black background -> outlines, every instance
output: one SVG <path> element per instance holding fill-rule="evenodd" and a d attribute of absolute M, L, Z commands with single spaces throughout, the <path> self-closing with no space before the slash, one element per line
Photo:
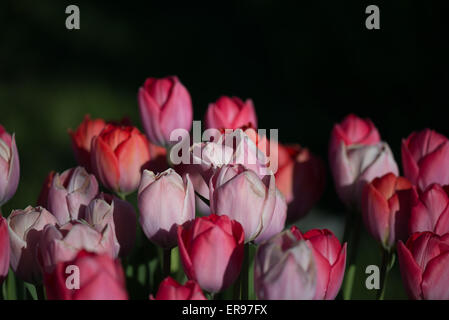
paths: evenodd
<path fill-rule="evenodd" d="M 15 132 L 21 160 L 21 181 L 15 197 L 2 209 L 7 216 L 12 208 L 22 208 L 34 203 L 44 178 L 50 170 L 60 171 L 75 165 L 66 130 L 77 126 L 85 113 L 110 120 L 128 116 L 141 128 L 136 97 L 138 88 L 147 77 L 178 76 L 191 93 L 195 120 L 202 120 L 208 104 L 224 94 L 254 99 L 261 129 L 279 128 L 280 141 L 304 145 L 326 160 L 329 135 L 333 125 L 349 113 L 371 118 L 391 147 L 400 165 L 400 141 L 413 131 L 429 127 L 449 136 L 448 87 L 449 75 L 448 56 L 447 10 L 442 1 L 285 1 L 273 0 L 185 2 L 163 1 L 42 1 L 1 1 L 0 7 L 0 122 L 8 131 Z M 331 214 L 344 209 L 334 191 L 329 173 L 326 191 L 318 206 Z M 65 7 L 70 4 L 78 5 L 81 12 L 81 30 L 65 29 Z M 365 9 L 370 3 L 380 7 L 381 30 L 367 30 L 365 26 Z"/>

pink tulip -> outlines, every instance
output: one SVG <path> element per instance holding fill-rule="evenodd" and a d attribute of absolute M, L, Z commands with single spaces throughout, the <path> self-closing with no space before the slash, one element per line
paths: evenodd
<path fill-rule="evenodd" d="M 449 232 L 449 186 L 442 187 L 437 184 L 432 184 L 426 188 L 423 192 L 419 194 L 419 198 L 414 202 L 411 211 L 409 226 L 409 234 L 416 232 L 431 231 L 439 235 L 443 235 Z"/>
<path fill-rule="evenodd" d="M 449 184 L 449 142 L 446 137 L 430 129 L 426 129 L 418 132 L 414 132 L 406 139 L 402 141 L 402 161 L 404 174 L 413 184 L 418 186 L 421 191 L 434 182 L 443 185 Z"/>
<path fill-rule="evenodd" d="M 0 212 L 0 286 L 8 274 L 9 270 L 10 256 L 10 245 L 8 229 L 8 224 L 5 218 L 2 217 Z"/>
<path fill-rule="evenodd" d="M 278 165 L 278 169 L 275 175 L 276 181 L 276 185 L 285 197 L 288 205 L 288 213 L 287 217 L 289 221 L 293 222 L 304 216 L 320 198 L 324 190 L 325 184 L 325 168 L 322 160 L 313 154 L 306 148 L 302 148 L 298 145 L 292 146 L 284 146 L 279 143 L 277 157 Z"/>
<path fill-rule="evenodd" d="M 51 273 L 45 273 L 44 282 L 48 300 L 128 300 L 128 295 L 126 291 L 125 277 L 119 260 L 114 260 L 106 254 L 99 254 L 80 250 L 71 261 L 59 262 Z M 76 281 L 73 278 L 79 275 L 79 288 L 68 288 L 67 283 L 75 285 Z M 71 270 L 71 266 L 76 266 L 79 272 Z"/>
<path fill-rule="evenodd" d="M 173 130 L 178 129 L 190 130 L 192 124 L 193 112 L 191 99 L 188 91 L 181 83 L 176 76 L 158 79 L 154 78 L 148 78 L 139 90 L 138 97 L 141 118 L 146 134 L 151 142 L 161 146 L 171 145 L 170 136 Z"/>
<path fill-rule="evenodd" d="M 238 97 L 232 97 L 222 96 L 214 103 L 209 104 L 206 114 L 205 120 L 207 128 L 226 129 L 236 129 L 245 126 L 250 125 L 254 128 L 257 128 L 257 116 L 251 99 L 249 99 L 244 102 Z"/>
<path fill-rule="evenodd" d="M 114 238 L 115 247 L 120 250 L 120 256 L 124 257 L 128 255 L 133 249 L 136 236 L 136 212 L 131 204 L 112 195 L 101 193 L 97 198 L 91 201 L 86 210 L 85 220 L 95 229 L 99 232 L 103 231 L 107 225 L 110 225 Z"/>
<path fill-rule="evenodd" d="M 342 142 L 331 160 L 331 168 L 337 193 L 340 198 L 347 206 L 352 207 L 359 208 L 360 205 L 363 187 L 377 177 L 380 177 L 390 172 L 398 176 L 398 168 L 388 144 L 382 142 L 373 145 L 355 145 L 347 147 Z"/>
<path fill-rule="evenodd" d="M 38 253 L 38 257 L 43 270 L 48 273 L 53 271 L 55 267 L 58 263 L 73 260 L 80 250 L 86 250 L 90 252 L 94 252 L 100 254 L 106 253 L 112 258 L 117 258 L 118 251 L 114 241 L 114 235 L 111 226 L 107 224 L 103 231 L 99 232 L 87 224 L 79 222 L 72 222 L 60 227 L 52 225 L 48 225 L 44 228 L 39 242 Z"/>
<path fill-rule="evenodd" d="M 317 286 L 314 300 L 334 300 L 340 289 L 344 277 L 346 261 L 346 243 L 342 246 L 337 238 L 332 232 L 326 229 L 314 229 L 302 234 L 296 226 L 292 226 L 291 231 L 299 241 L 301 239 L 305 240 L 313 252 L 317 274 Z"/>
<path fill-rule="evenodd" d="M 75 157 L 80 166 L 84 167 L 88 172 L 92 172 L 91 165 L 91 142 L 94 137 L 99 135 L 106 125 L 105 120 L 101 119 L 90 119 L 90 115 L 85 115 L 84 119 L 77 129 L 73 131 L 69 128 L 69 134 L 71 138 L 72 142 L 72 146 Z"/>
<path fill-rule="evenodd" d="M 57 224 L 56 218 L 44 208 L 40 207 L 33 208 L 29 206 L 24 210 L 14 210 L 7 219 L 9 228 L 8 227 L 11 246 L 11 254 L 10 261 L 11 267 L 17 276 L 23 280 L 32 283 L 39 283 L 41 280 L 41 274 L 39 264 L 35 254 L 39 240 L 45 226 L 50 225 L 52 226 Z"/>
<path fill-rule="evenodd" d="M 166 277 L 161 283 L 158 291 L 155 298 L 150 294 L 150 300 L 207 300 L 198 284 L 194 281 L 190 280 L 183 285 L 179 284 L 177 281 L 170 277 Z"/>
<path fill-rule="evenodd" d="M 449 300 L 449 234 L 439 236 L 431 232 L 423 232 L 421 233 L 414 233 L 409 239 L 405 246 L 402 241 L 399 241 L 397 250 L 399 263 L 403 282 L 408 295 L 411 299 L 420 300 Z"/>
<path fill-rule="evenodd" d="M 216 171 L 209 182 L 211 211 L 219 215 L 224 214 L 228 215 L 231 219 L 237 220 L 242 226 L 245 231 L 245 242 L 256 240 L 270 224 L 274 215 L 281 215 L 274 218 L 275 220 L 279 219 L 280 221 L 274 224 L 270 233 L 274 234 L 282 231 L 286 215 L 286 205 L 281 203 L 276 206 L 277 201 L 285 202 L 285 199 L 276 195 L 275 179 L 273 175 L 267 175 L 261 180 L 254 171 L 248 169 L 241 165 L 225 165 Z M 264 238 L 268 235 L 264 234 Z"/>
<path fill-rule="evenodd" d="M 244 244 L 244 232 L 241 226 L 237 221 L 229 219 L 226 215 L 219 216 L 212 214 L 206 217 L 197 218 L 178 227 L 178 240 L 179 250 L 183 267 L 188 278 L 197 282 L 201 288 L 210 292 L 218 292 L 224 290 L 236 280 L 240 272 L 243 260 Z"/>
<path fill-rule="evenodd" d="M 415 200 L 416 196 L 416 192 L 409 181 L 406 178 L 398 177 L 391 172 L 381 177 L 376 178 L 364 187 L 362 198 L 362 214 L 365 225 L 370 233 L 385 249 L 390 250 L 396 243 L 399 240 L 405 241 L 408 237 L 408 226 L 412 204 Z"/>
<path fill-rule="evenodd" d="M 148 239 L 160 246 L 166 248 L 170 248 L 176 245 L 177 239 L 177 226 L 195 218 L 195 196 L 192 184 L 187 174 L 184 179 L 172 169 L 168 169 L 162 173 L 156 175 L 150 171 L 144 171 L 138 194 L 138 204 L 140 212 L 140 223 L 144 232 Z"/>
<path fill-rule="evenodd" d="M 45 179 L 40 191 L 39 196 L 37 200 L 37 206 L 42 206 L 40 207 L 48 208 L 48 197 L 49 191 L 53 184 L 53 180 L 56 173 L 55 171 L 50 171 L 46 178 Z"/>
<path fill-rule="evenodd" d="M 119 194 L 125 195 L 131 193 L 137 189 L 141 178 L 141 171 L 146 168 L 150 160 L 150 155 L 148 142 L 144 135 L 140 133 L 137 128 L 129 126 L 119 126 L 108 124 L 103 130 L 100 135 L 95 137 L 92 142 L 92 165 L 94 173 L 105 187 Z"/>
<path fill-rule="evenodd" d="M 378 131 L 370 119 L 362 119 L 353 114 L 350 114 L 344 118 L 342 122 L 334 125 L 331 135 L 329 146 L 329 154 L 331 158 L 340 147 L 342 142 L 346 147 L 354 145 L 373 145 L 380 142 L 380 136 Z"/>
<path fill-rule="evenodd" d="M 56 217 L 61 225 L 73 220 L 84 217 L 84 212 L 86 207 L 90 202 L 98 193 L 99 189 L 97 181 L 94 175 L 90 175 L 83 167 L 76 167 L 65 171 L 61 174 L 56 173 L 53 177 L 48 191 L 47 206 L 46 208 Z"/>
<path fill-rule="evenodd" d="M 304 240 L 298 240 L 290 230 L 287 230 L 275 236 L 269 240 L 260 244 L 257 250 L 254 262 L 254 285 L 257 298 L 263 300 L 310 300 L 314 298 L 316 292 L 317 278 L 317 272 L 312 251 Z"/>
<path fill-rule="evenodd" d="M 0 207 L 12 198 L 16 191 L 18 186 L 20 175 L 20 170 L 19 157 L 14 135 L 12 136 L 5 131 L 4 127 L 0 125 Z"/>

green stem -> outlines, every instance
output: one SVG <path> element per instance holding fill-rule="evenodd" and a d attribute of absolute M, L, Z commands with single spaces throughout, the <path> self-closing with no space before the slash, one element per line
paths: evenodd
<path fill-rule="evenodd" d="M 380 282 L 380 288 L 377 292 L 377 298 L 378 300 L 382 300 L 384 299 L 387 283 L 389 272 L 391 270 L 392 266 L 392 261 L 394 254 L 394 252 L 392 252 L 383 248 L 382 249 L 382 261 L 380 277 L 381 277 Z"/>
<path fill-rule="evenodd" d="M 40 285 L 36 285 L 36 291 L 38 300 L 45 300 L 45 293 L 43 285 L 42 284 Z"/>
<path fill-rule="evenodd" d="M 360 238 L 360 233 L 361 215 L 358 213 L 353 211 L 347 214 L 347 219 L 345 227 L 345 231 L 344 240 L 348 242 L 348 267 L 344 281 L 343 288 L 343 300 L 350 300 L 352 296 L 352 293 L 357 267 L 356 263 Z"/>
<path fill-rule="evenodd" d="M 172 249 L 165 249 L 164 247 L 163 252 L 163 263 L 162 261 L 163 267 L 163 274 L 164 278 L 170 276 L 171 272 L 171 253 Z"/>
<path fill-rule="evenodd" d="M 244 245 L 244 258 L 241 273 L 241 294 L 242 300 L 248 300 L 248 292 L 249 286 L 248 282 L 249 268 L 249 244 Z"/>

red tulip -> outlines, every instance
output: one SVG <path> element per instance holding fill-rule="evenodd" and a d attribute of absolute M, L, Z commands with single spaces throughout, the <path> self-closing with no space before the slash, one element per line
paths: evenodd
<path fill-rule="evenodd" d="M 15 140 L 15 136 L 13 135 L 11 136 L 0 124 L 0 206 L 1 206 L 11 199 L 15 193 L 19 184 L 20 172 L 19 156 Z"/>
<path fill-rule="evenodd" d="M 418 132 L 414 132 L 406 139 L 402 141 L 402 160 L 404 175 L 414 184 L 423 190 L 432 183 L 438 183 L 442 185 L 449 184 L 449 142 L 446 137 L 430 129 L 426 129 Z"/>
<path fill-rule="evenodd" d="M 150 300 L 207 300 L 198 284 L 192 280 L 187 281 L 184 285 L 179 284 L 177 281 L 170 277 L 166 277 L 161 283 L 158 291 L 155 298 L 150 294 Z"/>
<path fill-rule="evenodd" d="M 97 177 L 105 187 L 119 194 L 127 194 L 131 193 L 137 189 L 139 185 L 142 171 L 148 164 L 150 157 L 148 142 L 144 135 L 140 133 L 137 128 L 129 126 L 119 126 L 108 124 L 104 129 L 99 136 L 95 137 L 92 142 L 92 162 L 93 170 Z"/>
<path fill-rule="evenodd" d="M 398 177 L 391 172 L 379 178 L 376 178 L 370 183 L 365 186 L 362 197 L 362 213 L 365 225 L 373 237 L 387 250 L 391 249 L 396 243 L 399 240 L 405 241 L 408 237 L 408 226 L 410 215 L 411 206 L 416 196 L 411 184 L 406 178 Z"/>
<path fill-rule="evenodd" d="M 8 229 L 8 224 L 5 218 L 2 217 L 0 212 L 0 286 L 6 277 L 8 273 L 9 269 L 10 257 L 10 245 Z"/>
<path fill-rule="evenodd" d="M 372 145 L 380 142 L 380 136 L 378 131 L 370 119 L 362 119 L 353 114 L 350 114 L 344 118 L 342 122 L 334 125 L 331 135 L 329 146 L 329 153 L 330 158 L 340 145 L 342 142 L 345 146 L 358 145 Z"/>
<path fill-rule="evenodd" d="M 205 119 L 206 125 L 207 128 L 226 129 L 236 129 L 250 124 L 253 128 L 257 128 L 257 119 L 252 100 L 250 98 L 244 102 L 239 97 L 232 97 L 222 96 L 214 103 L 209 104 Z"/>
<path fill-rule="evenodd" d="M 171 145 L 170 136 L 173 130 L 178 129 L 190 130 L 192 124 L 193 112 L 191 99 L 189 93 L 176 76 L 158 79 L 154 78 L 148 78 L 139 90 L 138 99 L 142 123 L 149 140 L 153 143 L 162 146 Z"/>
<path fill-rule="evenodd" d="M 409 225 L 409 234 L 416 232 L 431 231 L 439 235 L 443 235 L 449 232 L 449 187 L 447 186 L 442 188 L 439 184 L 433 184 L 426 188 L 424 192 L 420 193 L 419 197 L 412 207 Z"/>
<path fill-rule="evenodd" d="M 403 282 L 408 295 L 412 299 L 437 300 L 449 300 L 449 234 L 439 236 L 431 232 L 414 233 L 409 239 L 405 245 L 401 240 L 398 244 L 398 258 Z"/>
<path fill-rule="evenodd" d="M 229 219 L 228 216 L 212 214 L 206 217 L 197 218 L 178 227 L 178 244 L 182 263 L 186 274 L 189 279 L 197 281 L 200 287 L 210 292 L 218 292 L 223 290 L 233 283 L 239 275 L 243 260 L 244 240 L 244 232 L 242 227 L 237 221 Z"/>
<path fill-rule="evenodd" d="M 77 129 L 73 131 L 69 128 L 69 135 L 71 136 L 73 152 L 78 163 L 86 169 L 87 171 L 92 172 L 91 165 L 91 155 L 90 157 L 92 139 L 100 133 L 106 125 L 106 122 L 102 119 L 90 119 L 90 115 L 85 115 L 84 119 Z"/>
<path fill-rule="evenodd" d="M 40 207 L 48 208 L 48 197 L 49 191 L 53 183 L 53 180 L 56 173 L 55 171 L 51 171 L 47 176 L 45 179 L 40 192 L 37 202 L 37 206 L 42 206 Z"/>
<path fill-rule="evenodd" d="M 284 146 L 279 143 L 277 157 L 278 165 L 278 169 L 275 175 L 276 181 L 276 185 L 285 197 L 288 205 L 287 220 L 292 221 L 297 220 L 306 214 L 320 198 L 324 190 L 325 182 L 325 170 L 324 165 L 321 159 L 314 155 L 306 148 L 302 148 L 298 145 L 290 146 Z"/>
<path fill-rule="evenodd" d="M 106 254 L 97 254 L 81 250 L 72 261 L 58 263 L 55 268 L 51 273 L 45 273 L 44 282 L 48 300 L 128 300 L 128 295 L 126 291 L 125 278 L 120 262 L 118 260 L 114 260 Z M 79 288 L 68 288 L 67 284 L 74 285 L 78 284 Z M 79 271 L 74 271 L 74 266 Z M 78 275 L 80 279 L 75 279 Z"/>
<path fill-rule="evenodd" d="M 317 286 L 314 300 L 334 300 L 340 289 L 344 276 L 346 261 L 346 243 L 342 246 L 337 238 L 332 232 L 326 229 L 314 229 L 302 234 L 296 226 L 293 226 L 290 231 L 296 236 L 298 240 L 302 239 L 305 240 L 312 250 L 314 256 L 317 273 Z"/>

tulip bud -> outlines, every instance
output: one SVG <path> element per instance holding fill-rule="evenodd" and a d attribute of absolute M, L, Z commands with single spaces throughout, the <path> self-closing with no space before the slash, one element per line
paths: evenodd
<path fill-rule="evenodd" d="M 340 146 L 331 160 L 331 168 L 337 193 L 340 198 L 347 206 L 352 207 L 359 208 L 360 206 L 362 191 L 365 184 L 371 182 L 374 178 L 382 176 L 390 172 L 398 176 L 398 168 L 388 144 L 382 142 L 372 145 L 355 145 L 347 147 L 341 142 Z"/>
<path fill-rule="evenodd" d="M 254 264 L 254 281 L 255 291 L 258 299 L 265 300 L 310 300 L 314 298 L 316 292 L 317 276 L 316 268 L 312 251 L 304 240 L 298 240 L 290 230 L 286 230 L 263 243 L 257 248 Z"/>
<path fill-rule="evenodd" d="M 10 261 L 11 267 L 17 276 L 23 280 L 32 283 L 39 283 L 41 280 L 41 274 L 38 261 L 35 254 L 40 237 L 45 226 L 50 225 L 57 225 L 57 220 L 53 215 L 45 209 L 41 207 L 34 208 L 30 206 L 23 210 L 14 210 L 7 219 L 9 228 L 8 227 L 11 246 L 11 254 Z"/>
<path fill-rule="evenodd" d="M 410 299 L 421 300 L 449 300 L 449 279 L 449 234 L 439 236 L 431 232 L 414 233 L 409 239 L 405 245 L 402 241 L 399 241 L 397 249 L 400 268 L 403 282 L 408 295 Z"/>
<path fill-rule="evenodd" d="M 325 168 L 322 160 L 313 154 L 307 149 L 296 146 L 283 146 L 279 144 L 277 157 L 278 165 L 278 169 L 275 175 L 276 181 L 276 185 L 285 197 L 288 205 L 287 219 L 292 222 L 297 220 L 305 215 L 319 199 L 324 191 L 325 181 Z"/>
<path fill-rule="evenodd" d="M 166 277 L 161 283 L 158 291 L 155 298 L 150 294 L 150 300 L 207 300 L 198 284 L 194 281 L 190 280 L 183 285 L 179 284 L 177 281 L 170 277 Z"/>
<path fill-rule="evenodd" d="M 193 112 L 191 99 L 188 91 L 181 83 L 176 76 L 159 79 L 153 78 L 148 78 L 139 90 L 138 99 L 142 123 L 148 138 L 151 142 L 161 146 L 167 146 L 171 144 L 170 137 L 173 130 L 180 129 L 190 130 L 192 124 Z"/>
<path fill-rule="evenodd" d="M 97 181 L 94 175 L 90 175 L 83 167 L 76 167 L 65 171 L 61 174 L 56 173 L 53 177 L 48 191 L 47 206 L 48 210 L 57 218 L 58 222 L 62 225 L 69 222 L 69 221 L 84 217 L 84 212 L 86 207 L 90 202 L 98 193 L 99 189 Z"/>
<path fill-rule="evenodd" d="M 10 244 L 8 230 L 8 224 L 5 218 L 3 218 L 0 213 L 0 286 L 8 274 L 9 269 L 10 257 Z"/>
<path fill-rule="evenodd" d="M 91 144 L 92 140 L 95 136 L 99 135 L 106 125 L 106 122 L 102 119 L 90 119 L 90 115 L 85 115 L 83 122 L 79 126 L 75 131 L 69 130 L 69 134 L 71 138 L 73 151 L 76 159 L 79 165 L 85 168 L 88 172 L 92 172 L 91 165 Z"/>
<path fill-rule="evenodd" d="M 261 180 L 254 171 L 248 169 L 241 165 L 226 165 L 217 170 L 210 180 L 209 185 L 211 211 L 219 215 L 224 214 L 228 215 L 231 219 L 237 220 L 242 226 L 245 231 L 245 242 L 256 240 L 270 224 L 270 223 L 276 211 L 276 201 L 286 201 L 281 197 L 277 197 L 276 192 L 275 179 L 273 175 L 267 175 Z M 275 232 L 271 230 L 271 233 L 276 233 L 282 231 L 286 215 L 281 211 L 286 210 L 286 204 L 279 204 L 280 222 L 275 225 L 281 228 Z M 282 214 L 284 218 L 282 222 Z"/>
<path fill-rule="evenodd" d="M 141 171 L 147 167 L 150 157 L 148 142 L 144 135 L 140 133 L 137 128 L 129 126 L 116 126 L 109 123 L 103 130 L 100 135 L 94 138 L 92 142 L 92 165 L 94 173 L 105 187 L 119 194 L 125 195 L 133 192 L 138 188 L 141 177 Z"/>
<path fill-rule="evenodd" d="M 430 129 L 426 129 L 418 132 L 414 132 L 406 139 L 402 141 L 402 160 L 404 175 L 408 179 L 421 190 L 423 190 L 432 183 L 438 183 L 442 185 L 449 184 L 449 142 L 446 137 Z"/>
<path fill-rule="evenodd" d="M 426 188 L 412 204 L 409 226 L 409 235 L 416 232 L 431 231 L 441 236 L 449 232 L 449 186 L 442 187 L 437 184 L 432 184 Z"/>
<path fill-rule="evenodd" d="M 244 232 L 241 226 L 237 221 L 229 219 L 226 215 L 219 216 L 212 214 L 206 217 L 197 218 L 178 227 L 178 242 L 181 259 L 185 272 L 188 278 L 197 281 L 201 288 L 210 292 L 218 292 L 224 290 L 236 280 L 240 272 L 243 260 L 244 246 Z"/>
<path fill-rule="evenodd" d="M 5 129 L 0 124 L 0 207 L 12 198 L 16 191 L 18 186 L 20 175 L 20 170 L 19 157 L 14 134 L 11 138 L 11 135 L 5 131 Z"/>
<path fill-rule="evenodd" d="M 172 169 L 168 169 L 162 173 L 156 175 L 150 171 L 144 171 L 138 194 L 138 204 L 140 212 L 140 223 L 144 232 L 148 239 L 160 246 L 166 248 L 170 248 L 176 245 L 177 237 L 177 226 L 195 218 L 195 196 L 192 184 L 187 174 L 184 179 Z"/>
<path fill-rule="evenodd" d="M 408 237 L 408 225 L 410 217 L 410 212 L 412 203 L 416 197 L 415 192 L 411 184 L 406 178 L 398 177 L 391 172 L 381 177 L 376 178 L 364 187 L 362 198 L 362 214 L 365 225 L 370 233 L 386 250 L 390 250 L 396 243 L 399 240 L 405 241 Z"/>
<path fill-rule="evenodd" d="M 128 300 L 128 295 L 126 291 L 125 277 L 119 260 L 114 260 L 106 254 L 99 254 L 80 250 L 71 261 L 59 262 L 51 273 L 44 273 L 44 283 L 48 300 Z M 67 283 L 70 283 L 75 288 L 68 288 Z M 75 265 L 76 269 L 71 268 Z"/>
<path fill-rule="evenodd" d="M 346 261 L 346 242 L 342 247 L 339 241 L 331 231 L 326 229 L 314 229 L 302 234 L 296 226 L 292 226 L 290 230 L 295 235 L 298 240 L 305 240 L 313 252 L 317 275 L 317 286 L 314 300 L 334 300 L 340 289 L 344 276 Z"/>
<path fill-rule="evenodd" d="M 350 114 L 344 118 L 342 122 L 334 125 L 331 135 L 329 146 L 329 155 L 331 160 L 333 155 L 340 147 L 341 141 L 345 146 L 360 145 L 373 145 L 380 142 L 380 136 L 378 131 L 370 119 L 362 119 L 353 114 Z"/>
<path fill-rule="evenodd" d="M 52 225 L 48 225 L 43 229 L 38 248 L 38 257 L 43 270 L 48 273 L 51 273 L 59 262 L 65 262 L 74 259 L 79 251 L 83 249 L 92 252 L 100 254 L 106 253 L 112 258 L 116 258 L 118 251 L 114 241 L 114 237 L 111 226 L 107 224 L 103 231 L 99 232 L 92 227 L 84 223 L 78 222 L 72 222 L 60 227 Z"/>
<path fill-rule="evenodd" d="M 86 210 L 86 215 L 85 220 L 95 229 L 99 232 L 103 231 L 107 225 L 111 225 L 111 230 L 113 234 L 114 242 L 116 249 L 120 251 L 120 256 L 125 257 L 132 251 L 134 245 L 136 234 L 136 214 L 133 206 L 129 203 L 114 196 L 102 193 L 101 193 L 98 198 L 91 201 Z"/>
<path fill-rule="evenodd" d="M 251 99 L 249 99 L 244 102 L 238 97 L 232 97 L 222 96 L 214 103 L 209 104 L 205 118 L 206 128 L 227 129 L 236 129 L 250 124 L 253 128 L 257 128 L 257 119 L 255 110 Z"/>

